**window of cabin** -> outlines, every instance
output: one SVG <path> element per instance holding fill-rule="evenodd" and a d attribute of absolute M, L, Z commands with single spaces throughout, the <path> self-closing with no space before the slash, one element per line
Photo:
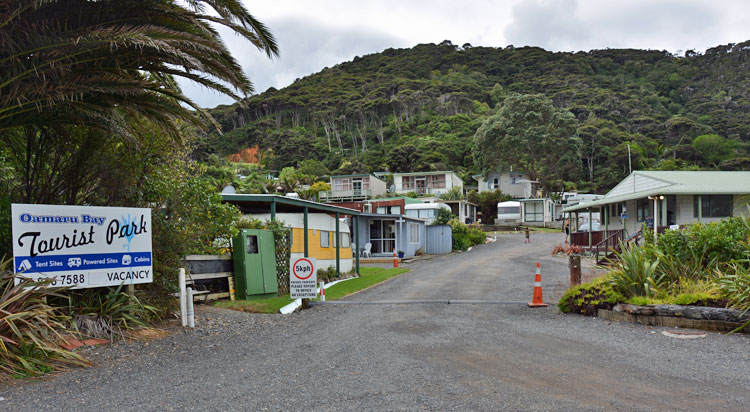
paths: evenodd
<path fill-rule="evenodd" d="M 409 222 L 408 227 L 409 225 L 409 242 L 413 244 L 418 244 L 420 241 L 420 231 L 419 224 L 417 223 Z"/>
<path fill-rule="evenodd" d="M 698 218 L 698 202 L 699 196 L 701 201 L 701 211 L 702 217 L 728 217 L 732 215 L 732 195 L 704 195 L 700 196 L 694 195 L 694 217 Z"/>
<path fill-rule="evenodd" d="M 649 210 L 649 199 L 638 199 L 636 203 L 637 219 L 638 222 L 642 222 L 649 218 L 650 215 Z"/>

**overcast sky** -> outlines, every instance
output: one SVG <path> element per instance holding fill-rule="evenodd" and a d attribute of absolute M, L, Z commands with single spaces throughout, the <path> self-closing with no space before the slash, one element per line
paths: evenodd
<path fill-rule="evenodd" d="M 251 14 L 269 27 L 279 43 L 280 58 L 271 60 L 236 35 L 223 31 L 225 41 L 252 81 L 258 94 L 270 87 L 281 88 L 300 78 L 358 56 L 379 52 L 387 48 L 409 48 L 421 43 L 438 43 L 446 39 L 459 46 L 469 42 L 474 46 L 503 47 L 508 46 L 537 46 L 554 51 L 575 51 L 608 48 L 634 48 L 667 50 L 673 53 L 691 49 L 701 51 L 713 46 L 750 40 L 750 0 L 451 0 L 315 0 L 281 0 L 258 2 L 243 0 Z M 187 82 L 181 82 L 184 92 L 202 106 L 207 107 L 232 103 L 232 99 Z"/>

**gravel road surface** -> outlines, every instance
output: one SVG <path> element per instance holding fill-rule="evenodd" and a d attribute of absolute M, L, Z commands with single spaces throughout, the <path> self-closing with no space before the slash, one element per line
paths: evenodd
<path fill-rule="evenodd" d="M 0 386 L 0 411 L 232 411 L 375 410 L 502 411 L 506 410 L 565 411 L 750 411 L 750 339 L 746 336 L 708 333 L 707 338 L 686 340 L 662 336 L 661 329 L 559 313 L 554 305 L 534 310 L 518 304 L 356 304 L 348 305 L 321 305 L 288 316 L 251 314 L 201 307 L 196 330 L 181 331 L 161 340 L 103 347 L 87 352 L 97 366 L 73 370 L 48 379 Z M 531 298 L 536 261 L 541 261 L 544 299 L 555 303 L 566 287 L 568 277 L 567 260 L 548 256 L 552 247 L 563 240 L 559 234 L 532 234 L 532 244 L 524 244 L 520 235 L 499 235 L 496 243 L 479 246 L 466 253 L 442 256 L 409 265 L 411 272 L 346 299 L 350 301 L 460 300 L 527 301 Z"/>

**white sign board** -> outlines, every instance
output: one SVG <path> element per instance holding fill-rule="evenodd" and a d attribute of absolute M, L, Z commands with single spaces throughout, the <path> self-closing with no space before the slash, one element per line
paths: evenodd
<path fill-rule="evenodd" d="M 19 204 L 11 204 L 14 264 L 14 272 L 30 279 L 53 278 L 52 286 L 69 286 L 77 289 L 128 284 L 151 283 L 153 279 L 152 260 L 151 210 L 147 208 L 128 208 Z"/>
<path fill-rule="evenodd" d="M 290 295 L 291 299 L 304 298 L 312 299 L 317 297 L 317 263 L 315 258 L 304 258 L 292 259 L 290 263 Z"/>

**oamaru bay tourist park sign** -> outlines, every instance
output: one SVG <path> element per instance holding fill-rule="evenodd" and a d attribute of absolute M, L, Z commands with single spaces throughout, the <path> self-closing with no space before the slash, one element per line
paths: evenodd
<path fill-rule="evenodd" d="M 11 204 L 14 264 L 14 271 L 18 274 L 16 282 L 20 282 L 23 277 L 35 280 L 48 278 L 53 280 L 50 286 L 82 288 L 148 283 L 153 281 L 151 222 L 151 210 L 147 208 L 132 208 L 19 204 Z"/>

